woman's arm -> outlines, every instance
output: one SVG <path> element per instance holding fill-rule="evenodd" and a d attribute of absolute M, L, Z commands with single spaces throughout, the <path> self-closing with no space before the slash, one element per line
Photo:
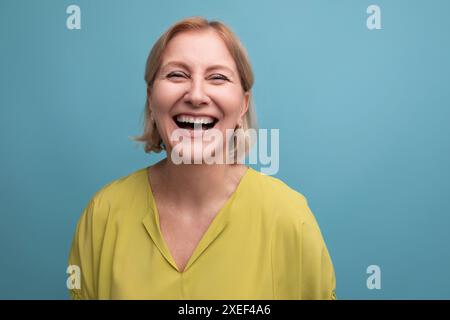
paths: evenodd
<path fill-rule="evenodd" d="M 293 205 L 292 201 L 288 206 L 283 206 L 278 215 L 272 235 L 271 251 L 273 276 L 274 298 L 281 299 L 332 300 L 336 299 L 336 281 L 333 264 L 316 220 L 309 207 L 305 198 L 301 196 Z"/>
<path fill-rule="evenodd" d="M 99 260 L 102 241 L 105 230 L 106 221 L 108 216 L 108 206 L 102 200 L 101 193 L 97 192 L 83 211 L 79 219 L 73 239 L 69 255 L 69 266 L 73 266 L 80 271 L 79 287 L 69 288 L 69 292 L 72 299 L 98 299 L 98 294 L 97 285 Z"/>

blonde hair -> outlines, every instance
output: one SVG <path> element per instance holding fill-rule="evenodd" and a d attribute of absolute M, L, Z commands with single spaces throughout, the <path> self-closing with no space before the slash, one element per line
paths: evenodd
<path fill-rule="evenodd" d="M 200 31 L 210 29 L 214 29 L 224 42 L 235 62 L 242 86 L 244 91 L 249 93 L 248 109 L 242 123 L 242 129 L 245 130 L 250 128 L 257 129 L 257 123 L 252 94 L 251 90 L 254 83 L 254 79 L 252 70 L 246 50 L 233 32 L 223 23 L 219 21 L 209 21 L 201 17 L 189 17 L 178 22 L 173 25 L 165 32 L 160 37 L 153 46 L 147 59 L 144 79 L 148 87 L 152 87 L 156 75 L 162 63 L 162 56 L 170 40 L 177 34 L 186 31 Z M 164 145 L 155 123 L 152 119 L 147 95 L 144 112 L 145 114 L 143 135 L 133 138 L 133 140 L 144 143 L 144 149 L 146 153 L 153 152 L 158 153 L 166 149 Z M 250 136 L 245 136 L 244 141 L 241 140 L 246 155 L 252 147 L 253 142 Z M 239 142 L 234 144 L 234 154 L 236 154 L 236 150 Z"/>

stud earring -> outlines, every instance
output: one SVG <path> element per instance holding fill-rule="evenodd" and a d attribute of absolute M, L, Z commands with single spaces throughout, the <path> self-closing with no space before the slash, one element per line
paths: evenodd
<path fill-rule="evenodd" d="M 150 113 L 150 123 L 151 121 L 152 125 L 155 125 L 155 121 L 153 117 L 152 113 Z"/>

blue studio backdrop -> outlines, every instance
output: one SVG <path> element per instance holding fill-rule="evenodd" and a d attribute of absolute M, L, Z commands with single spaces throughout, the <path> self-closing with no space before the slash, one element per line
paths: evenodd
<path fill-rule="evenodd" d="M 153 43 L 171 24 L 185 17 L 197 15 L 225 22 L 234 30 L 247 48 L 255 73 L 254 99 L 260 128 L 279 128 L 280 150 L 278 177 L 305 196 L 320 226 L 335 267 L 338 299 L 450 299 L 450 196 L 450 19 L 450 2 L 445 0 L 425 1 L 388 0 L 229 1 L 71 0 L 0 0 L 0 204 L 0 299 L 67 299 L 66 274 L 68 253 L 78 217 L 94 192 L 107 183 L 157 161 L 162 155 L 148 154 L 128 137 L 140 134 L 146 93 L 143 77 L 146 58 Z M 80 28 L 69 28 L 70 5 L 79 8 Z M 375 288 L 369 284 L 372 270 L 377 270 L 380 282 Z"/>

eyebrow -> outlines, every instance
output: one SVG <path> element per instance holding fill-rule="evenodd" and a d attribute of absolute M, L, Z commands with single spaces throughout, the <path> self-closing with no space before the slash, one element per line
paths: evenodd
<path fill-rule="evenodd" d="M 171 66 L 181 67 L 185 69 L 190 70 L 189 66 L 183 62 L 179 61 L 169 61 L 161 67 L 161 70 L 163 70 L 168 67 Z M 229 72 L 233 75 L 234 75 L 234 73 L 232 69 L 224 65 L 218 64 L 207 66 L 209 67 L 205 70 L 208 71 L 209 71 L 221 69 L 227 70 Z"/>

